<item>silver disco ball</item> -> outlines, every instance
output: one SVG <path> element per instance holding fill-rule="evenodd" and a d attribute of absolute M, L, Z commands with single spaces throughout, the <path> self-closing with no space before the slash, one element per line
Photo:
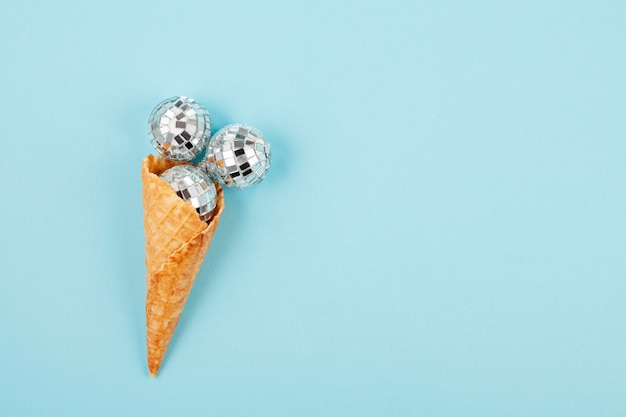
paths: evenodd
<path fill-rule="evenodd" d="M 161 174 L 160 178 L 169 183 L 172 190 L 181 198 L 189 202 L 196 210 L 202 221 L 208 221 L 212 217 L 213 211 L 216 205 L 217 194 L 215 186 L 205 172 L 201 169 L 195 166 L 189 165 L 179 165 L 170 168 Z"/>
<path fill-rule="evenodd" d="M 164 100 L 155 107 L 149 117 L 148 126 L 148 132 L 151 144 L 162 156 L 172 160 L 181 161 L 190 161 L 202 152 L 206 146 L 211 134 L 211 122 L 209 112 L 194 100 L 188 97 L 178 96 Z"/>
<path fill-rule="evenodd" d="M 270 146 L 261 131 L 248 125 L 242 124 L 231 124 L 221 129 L 210 139 L 203 165 L 212 179 L 223 185 L 243 189 L 248 188 L 261 182 L 270 166 L 271 160 Z"/>

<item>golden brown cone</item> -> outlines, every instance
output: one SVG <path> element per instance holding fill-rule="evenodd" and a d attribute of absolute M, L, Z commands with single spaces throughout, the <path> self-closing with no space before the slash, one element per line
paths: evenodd
<path fill-rule="evenodd" d="M 142 164 L 142 172 L 147 281 L 146 311 L 148 366 L 151 376 L 156 376 L 187 299 L 209 246 L 224 207 L 223 192 L 217 185 L 217 203 L 213 216 L 208 223 L 201 221 L 194 208 L 187 202 L 179 198 L 166 182 L 157 176 L 172 166 L 182 164 L 148 154 Z"/>

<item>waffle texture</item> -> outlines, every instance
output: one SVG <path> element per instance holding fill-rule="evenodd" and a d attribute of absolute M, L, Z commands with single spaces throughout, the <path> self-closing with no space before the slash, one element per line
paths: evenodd
<path fill-rule="evenodd" d="M 213 217 L 208 223 L 201 221 L 196 211 L 189 202 L 180 199 L 165 181 L 161 180 L 158 176 L 172 166 L 182 164 L 162 158 L 149 155 L 143 160 L 142 167 L 144 220 L 146 251 L 146 277 L 147 281 L 146 312 L 148 367 L 151 376 L 156 376 L 161 365 L 170 341 L 211 241 L 224 207 L 223 192 L 218 185 L 217 202 Z"/>

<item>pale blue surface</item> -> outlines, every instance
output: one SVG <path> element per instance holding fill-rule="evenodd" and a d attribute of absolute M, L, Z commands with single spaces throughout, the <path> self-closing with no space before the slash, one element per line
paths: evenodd
<path fill-rule="evenodd" d="M 2 2 L 0 69 L 2 135 L 0 252 L 0 416 L 166 416 L 626 416 L 626 8 L 625 2 L 506 2 L 354 3 L 121 2 Z M 266 181 L 254 190 L 226 192 L 227 208 L 158 378 L 149 379 L 145 363 L 143 232 L 139 169 L 142 157 L 151 151 L 143 126 L 154 104 L 177 93 L 192 96 L 209 107 L 216 129 L 230 122 L 247 122 L 262 129 L 272 142 L 274 163 Z"/>

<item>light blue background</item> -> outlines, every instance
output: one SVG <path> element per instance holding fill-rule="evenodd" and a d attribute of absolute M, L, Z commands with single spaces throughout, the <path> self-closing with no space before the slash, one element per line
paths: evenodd
<path fill-rule="evenodd" d="M 5 416 L 613 416 L 626 416 L 626 4 L 622 2 L 303 2 L 2 2 L 0 69 L 2 131 L 0 258 L 0 415 Z M 157 101 L 179 94 L 192 96 L 209 107 L 216 129 L 232 122 L 247 122 L 262 129 L 271 140 L 275 162 L 266 181 L 252 191 L 226 191 L 227 208 L 158 377 L 148 377 L 145 357 L 143 236 L 140 161 L 151 149 L 145 134 L 146 118 Z"/>

